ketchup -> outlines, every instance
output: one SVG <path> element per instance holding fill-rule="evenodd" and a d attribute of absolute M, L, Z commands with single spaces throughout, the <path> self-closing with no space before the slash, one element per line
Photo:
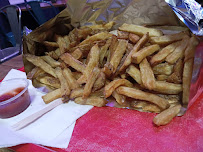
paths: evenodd
<path fill-rule="evenodd" d="M 15 96 L 20 93 L 20 92 L 24 90 L 24 87 L 20 87 L 18 88 L 17 88 L 0 96 L 0 102 L 6 101 L 7 100 Z"/>

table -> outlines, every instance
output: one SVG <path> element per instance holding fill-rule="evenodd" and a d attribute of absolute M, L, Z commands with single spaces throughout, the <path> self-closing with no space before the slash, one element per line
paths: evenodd
<path fill-rule="evenodd" d="M 56 3 L 53 3 L 49 2 L 55 7 L 64 7 L 65 9 L 67 0 L 57 0 Z M 51 6 L 50 5 L 45 3 L 41 3 L 40 6 L 43 8 L 50 8 Z M 26 6 L 25 8 L 24 4 L 22 4 L 19 5 L 21 9 L 21 11 L 27 11 Z"/>

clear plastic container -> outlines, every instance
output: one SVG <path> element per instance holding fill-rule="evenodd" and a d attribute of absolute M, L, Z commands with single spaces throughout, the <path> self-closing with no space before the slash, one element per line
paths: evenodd
<path fill-rule="evenodd" d="M 27 79 L 17 78 L 16 79 L 12 79 L 4 81 L 0 83 L 0 118 L 9 118 L 17 115 L 24 111 L 30 104 L 30 97 L 28 91 L 28 87 L 29 83 Z"/>

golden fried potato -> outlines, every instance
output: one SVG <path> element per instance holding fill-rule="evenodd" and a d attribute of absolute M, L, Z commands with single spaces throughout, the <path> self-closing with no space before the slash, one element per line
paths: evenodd
<path fill-rule="evenodd" d="M 137 52 L 133 54 L 132 55 L 132 59 L 133 63 L 139 64 L 143 59 L 152 54 L 160 49 L 159 45 L 158 45 L 154 44 L 156 45 L 151 45 L 147 47 L 142 48 L 142 49 Z"/>
<path fill-rule="evenodd" d="M 162 31 L 157 29 L 149 28 L 142 26 L 137 25 L 129 24 L 124 23 L 120 28 L 119 26 L 119 30 L 128 32 L 133 33 L 139 35 L 143 35 L 147 33 L 149 33 L 149 36 L 152 37 L 161 36 L 163 35 Z"/>
<path fill-rule="evenodd" d="M 169 106 L 169 105 L 168 101 L 163 98 L 160 97 L 154 94 L 142 91 L 137 89 L 121 86 L 116 89 L 118 93 L 132 98 L 142 100 L 148 101 L 158 106 L 163 110 L 168 108 Z"/>
<path fill-rule="evenodd" d="M 154 87 L 155 89 L 155 79 L 153 71 L 149 63 L 146 58 L 139 64 L 140 68 L 140 72 L 142 83 L 147 89 L 152 90 Z"/>
<path fill-rule="evenodd" d="M 126 86 L 131 87 L 134 85 L 132 83 L 125 79 L 117 79 L 110 82 L 110 83 L 105 86 L 104 90 L 105 98 L 110 97 L 108 96 L 112 96 L 111 95 L 116 88 L 120 86 Z"/>
<path fill-rule="evenodd" d="M 29 54 L 25 54 L 27 55 L 24 55 L 27 60 L 32 63 L 36 66 L 39 67 L 44 71 L 48 73 L 56 78 L 56 75 L 53 68 L 43 60 L 40 58 L 40 57 Z"/>
<path fill-rule="evenodd" d="M 155 124 L 158 126 L 165 125 L 169 123 L 176 115 L 177 117 L 177 115 L 180 111 L 181 107 L 180 103 L 179 105 L 177 105 L 171 108 L 165 110 L 161 112 L 161 113 L 154 117 L 153 122 Z"/>

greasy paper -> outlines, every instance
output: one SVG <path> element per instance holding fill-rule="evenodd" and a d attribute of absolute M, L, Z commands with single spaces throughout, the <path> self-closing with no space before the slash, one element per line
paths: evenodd
<path fill-rule="evenodd" d="M 102 0 L 86 0 L 88 1 L 80 0 L 67 0 L 67 8 L 65 9 L 54 18 L 42 25 L 32 32 L 27 36 L 24 36 L 23 46 L 23 50 L 24 54 L 28 53 L 33 54 L 39 56 L 44 55 L 48 50 L 40 42 L 47 40 L 48 41 L 54 41 L 54 34 L 62 35 L 66 35 L 75 27 L 93 24 L 97 23 L 108 22 L 113 20 L 116 24 L 115 23 L 114 29 L 115 29 L 124 23 L 135 24 L 149 26 L 158 26 L 162 25 L 181 26 L 185 26 L 177 17 L 173 11 L 164 0 Z M 34 66 L 30 63 L 24 59 L 24 64 L 26 73 L 29 73 Z M 194 68 L 193 73 L 198 73 L 200 70 L 200 68 Z M 198 64 L 202 64 L 202 57 L 198 63 Z M 117 106 L 114 104 L 109 104 L 109 106 Z M 196 67 L 196 63 L 195 61 L 194 67 Z M 192 99 L 191 95 L 189 99 Z"/>

